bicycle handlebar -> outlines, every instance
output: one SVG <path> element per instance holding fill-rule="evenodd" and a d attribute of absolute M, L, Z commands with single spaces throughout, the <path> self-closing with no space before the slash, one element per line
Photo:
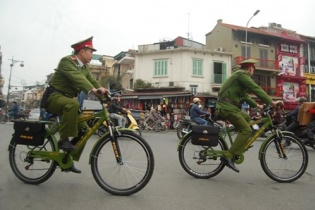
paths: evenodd
<path fill-rule="evenodd" d="M 102 104 L 106 103 L 112 100 L 112 98 L 109 92 L 108 92 L 103 95 L 102 96 L 102 91 L 98 89 L 97 92 L 98 96 L 97 94 L 96 96 L 99 100 L 101 103 Z"/>

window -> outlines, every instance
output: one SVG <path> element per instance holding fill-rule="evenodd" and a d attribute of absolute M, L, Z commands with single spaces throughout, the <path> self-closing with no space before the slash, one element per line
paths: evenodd
<path fill-rule="evenodd" d="M 268 55 L 268 50 L 266 49 L 260 49 L 260 60 L 261 58 L 260 63 L 260 67 L 264 67 L 267 68 L 268 66 L 268 61 L 267 63 Z"/>
<path fill-rule="evenodd" d="M 193 73 L 192 71 L 193 76 L 203 76 L 203 60 L 199 59 L 193 59 Z"/>
<path fill-rule="evenodd" d="M 271 95 L 275 95 L 275 89 L 276 89 L 275 87 L 271 87 L 271 76 L 267 75 L 261 75 L 257 73 L 256 72 L 253 76 L 253 79 L 256 83 L 257 84 L 268 94 Z"/>
<path fill-rule="evenodd" d="M 213 83 L 222 84 L 226 79 L 226 63 L 216 62 L 214 62 L 213 71 L 214 71 L 213 74 L 214 75 L 213 78 Z"/>
<path fill-rule="evenodd" d="M 155 60 L 154 63 L 154 76 L 167 76 L 168 72 L 168 63 L 167 59 L 163 59 L 159 60 Z"/>
<path fill-rule="evenodd" d="M 244 46 L 242 46 L 242 55 L 246 60 L 246 47 Z M 251 56 L 251 49 L 248 45 L 247 47 L 247 58 L 250 58 Z"/>
<path fill-rule="evenodd" d="M 197 95 L 197 86 L 195 86 L 191 85 L 190 88 L 193 95 Z"/>
<path fill-rule="evenodd" d="M 193 95 L 197 95 L 197 89 L 198 85 L 190 85 L 190 89 Z"/>

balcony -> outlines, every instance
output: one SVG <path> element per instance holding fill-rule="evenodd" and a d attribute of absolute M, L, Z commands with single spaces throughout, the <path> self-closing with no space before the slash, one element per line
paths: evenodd
<path fill-rule="evenodd" d="M 259 61 L 255 64 L 256 68 L 257 69 L 270 71 L 274 71 L 278 72 L 279 70 L 279 62 L 274 60 L 270 60 L 257 58 L 251 58 L 256 60 Z M 238 56 L 234 58 L 235 62 L 235 65 L 239 65 L 243 60 L 244 62 L 244 56 Z"/>

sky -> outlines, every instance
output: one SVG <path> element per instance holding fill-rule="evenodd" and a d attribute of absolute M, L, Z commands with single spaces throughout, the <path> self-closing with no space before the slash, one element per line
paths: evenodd
<path fill-rule="evenodd" d="M 0 0 L 0 50 L 3 56 L 2 60 L 1 73 L 5 80 L 2 94 L 6 95 L 9 81 L 11 59 L 24 61 L 23 69 L 17 62 L 12 68 L 11 85 L 20 88 L 24 85 L 33 85 L 37 83 L 43 84 L 48 74 L 52 73 L 57 66 L 60 59 L 65 56 L 71 54 L 72 50 L 71 45 L 79 41 L 93 36 L 93 43 L 97 54 L 114 56 L 121 52 L 131 49 L 137 49 L 139 45 L 150 44 L 164 40 L 172 40 L 179 36 L 187 38 L 188 36 L 195 41 L 205 44 L 205 35 L 215 27 L 218 19 L 222 19 L 226 23 L 245 27 L 256 10 L 261 11 L 249 21 L 248 27 L 255 27 L 266 26 L 273 22 L 281 24 L 283 28 L 290 29 L 307 36 L 315 36 L 315 28 L 312 22 L 315 18 L 314 8 L 315 4 L 313 0 L 302 0 L 298 1 L 288 0 L 267 0 L 263 1 L 237 0 L 222 0 L 218 1 L 206 0 L 118 0 L 90 0 L 86 1 L 80 0 Z"/>

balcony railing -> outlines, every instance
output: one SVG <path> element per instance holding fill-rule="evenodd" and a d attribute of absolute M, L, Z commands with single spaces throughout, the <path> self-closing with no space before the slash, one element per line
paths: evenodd
<path fill-rule="evenodd" d="M 304 68 L 304 73 L 308 73 L 315 74 L 315 66 L 309 66 L 311 67 L 310 70 L 308 65 L 305 65 Z"/>
<path fill-rule="evenodd" d="M 224 76 L 221 74 L 214 74 L 213 79 L 213 83 L 218 84 L 222 84 L 224 81 Z"/>
<path fill-rule="evenodd" d="M 261 68 L 273 70 L 279 70 L 279 62 L 274 60 L 270 60 L 257 58 L 252 58 L 258 61 L 255 65 L 257 69 L 258 68 Z M 239 65 L 243 60 L 244 62 L 244 56 L 238 56 L 234 58 L 236 66 L 237 65 Z"/>
<path fill-rule="evenodd" d="M 268 86 L 262 86 L 262 88 L 268 95 L 272 96 L 276 96 L 277 95 L 276 92 L 276 88 Z"/>

